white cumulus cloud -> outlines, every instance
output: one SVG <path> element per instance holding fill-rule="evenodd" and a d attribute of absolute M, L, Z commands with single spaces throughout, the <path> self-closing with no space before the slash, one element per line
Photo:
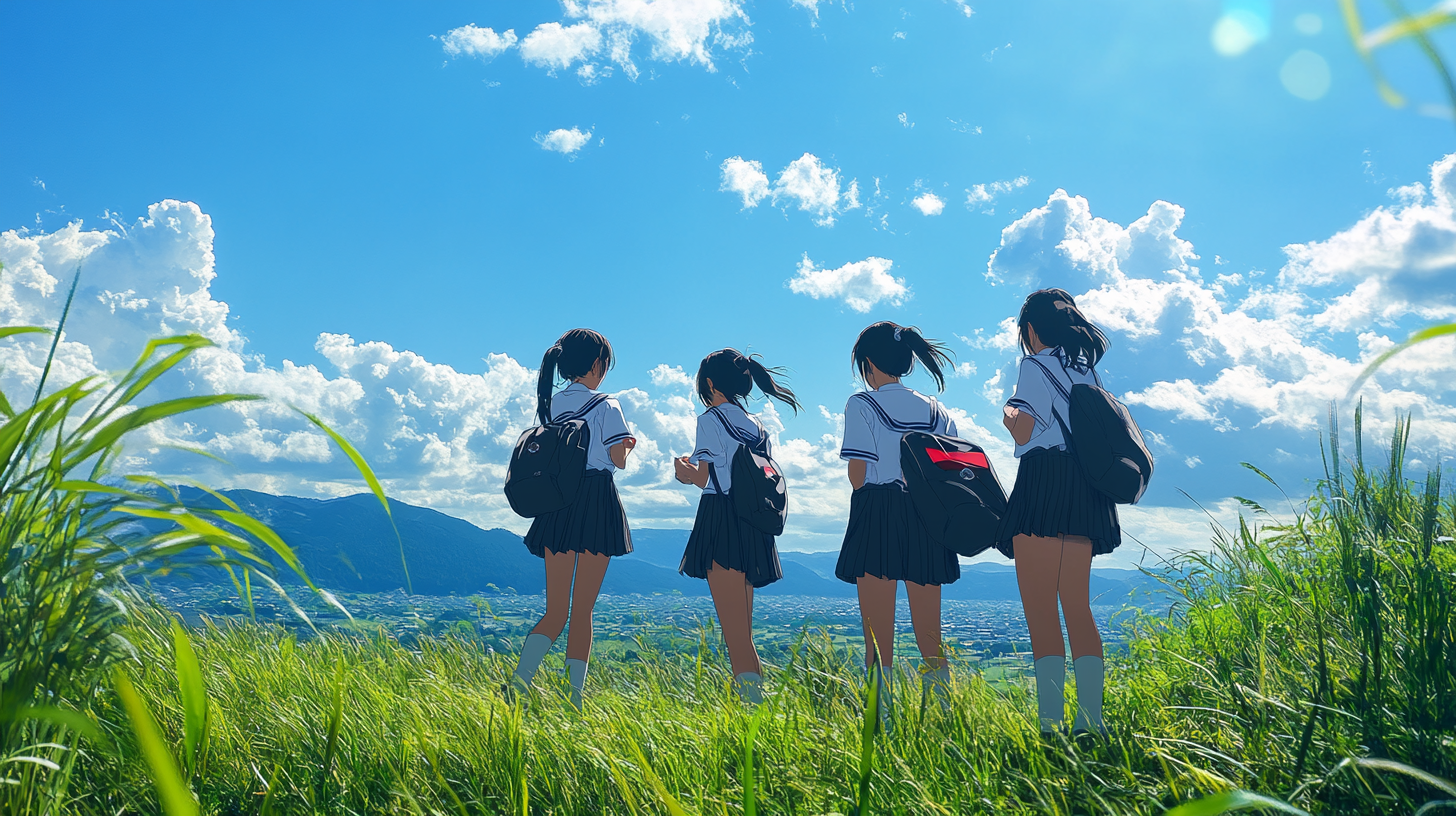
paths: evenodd
<path fill-rule="evenodd" d="M 811 213 L 819 225 L 832 225 L 839 210 L 840 197 L 840 177 L 837 170 L 826 166 L 814 155 L 807 153 L 790 163 L 780 174 L 775 183 L 772 193 L 776 202 L 782 199 L 796 202 L 800 210 Z"/>
<path fill-rule="evenodd" d="M 509 30 L 499 33 L 488 27 L 483 28 L 469 24 L 447 32 L 441 39 L 444 52 L 453 57 L 464 55 L 490 60 L 512 47 L 518 41 L 514 30 Z"/>
<path fill-rule="evenodd" d="M 568 129 L 558 129 L 550 131 L 543 135 L 538 133 L 533 139 L 545 150 L 568 154 L 572 154 L 579 150 L 589 142 L 592 137 L 592 131 L 584 132 L 575 127 Z"/>
<path fill-rule="evenodd" d="M 861 208 L 858 180 L 852 180 L 842 193 L 840 170 L 827 165 L 812 153 L 806 153 L 785 167 L 771 185 L 761 162 L 736 156 L 727 159 L 720 166 L 721 179 L 720 190 L 740 194 L 745 209 L 755 207 L 767 197 L 776 205 L 796 208 L 811 215 L 819 226 L 832 226 L 841 212 Z"/>
<path fill-rule="evenodd" d="M 768 176 L 764 173 L 760 162 L 744 160 L 741 156 L 734 156 L 724 161 L 720 166 L 721 176 L 720 191 L 738 193 L 742 198 L 744 209 L 756 207 L 760 201 L 770 195 L 770 186 Z"/>
<path fill-rule="evenodd" d="M 806 253 L 800 263 L 796 276 L 787 282 L 791 291 L 818 299 L 837 299 L 856 312 L 865 313 L 883 301 L 899 307 L 910 293 L 903 278 L 893 277 L 890 273 L 894 261 L 873 256 L 832 269 L 816 267 Z"/>
<path fill-rule="evenodd" d="M 940 214 L 944 211 L 945 201 L 933 193 L 926 192 L 912 200 L 912 205 L 925 216 L 935 216 Z"/>
<path fill-rule="evenodd" d="M 521 41 L 520 48 L 523 59 L 528 63 L 547 68 L 551 72 L 567 69 L 573 64 L 597 53 L 602 48 L 603 40 L 601 32 L 589 23 L 580 23 L 566 27 L 555 21 L 539 25 Z"/>

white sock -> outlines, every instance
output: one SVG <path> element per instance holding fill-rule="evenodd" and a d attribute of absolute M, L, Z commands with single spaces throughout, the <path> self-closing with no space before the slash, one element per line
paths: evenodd
<path fill-rule="evenodd" d="M 936 669 L 924 672 L 921 676 L 923 691 L 934 696 L 938 704 L 943 709 L 948 709 L 949 705 L 950 677 L 950 671 L 948 665 L 944 665 Z"/>
<path fill-rule="evenodd" d="M 574 707 L 578 709 L 582 708 L 582 696 L 588 669 L 588 661 L 567 658 L 565 662 L 569 681 L 571 688 L 571 700 Z"/>
<path fill-rule="evenodd" d="M 554 640 L 543 635 L 534 633 L 527 636 L 521 651 L 514 674 L 520 681 L 522 685 L 529 685 L 543 660 L 553 644 Z"/>
<path fill-rule="evenodd" d="M 1072 730 L 1087 730 L 1101 733 L 1105 730 L 1102 713 L 1102 708 L 1104 685 L 1104 661 L 1101 656 L 1087 655 L 1074 659 L 1074 672 L 1076 677 L 1078 709 Z"/>
<path fill-rule="evenodd" d="M 1043 657 L 1035 660 L 1034 667 L 1037 688 L 1038 710 L 1041 728 L 1044 733 L 1054 731 L 1062 724 L 1064 717 L 1064 703 L 1065 655 Z"/>
<path fill-rule="evenodd" d="M 745 672 L 738 675 L 734 678 L 735 688 L 742 702 L 757 705 L 761 704 L 763 699 L 762 684 L 762 678 L 760 674 L 753 672 Z"/>

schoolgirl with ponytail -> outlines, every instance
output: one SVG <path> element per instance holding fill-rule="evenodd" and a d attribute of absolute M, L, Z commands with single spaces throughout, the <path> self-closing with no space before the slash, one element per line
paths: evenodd
<path fill-rule="evenodd" d="M 631 536 L 612 474 L 623 467 L 636 442 L 616 399 L 597 390 L 614 361 L 611 345 L 603 335 L 588 329 L 574 329 L 565 333 L 544 355 L 538 378 L 537 417 L 542 424 L 578 419 L 586 420 L 589 436 L 586 469 L 571 506 L 535 518 L 524 540 L 530 552 L 545 561 L 547 607 L 545 613 L 528 635 L 506 693 L 526 691 L 547 652 L 570 620 L 565 660 L 573 705 L 580 709 L 592 642 L 592 612 L 611 557 L 632 552 Z M 553 394 L 558 375 L 568 385 Z"/>
<path fill-rule="evenodd" d="M 741 445 L 762 443 L 764 455 L 771 455 L 767 434 L 759 420 L 745 409 L 744 400 L 756 385 L 762 395 L 778 400 L 797 412 L 801 406 L 792 391 L 781 382 L 782 371 L 765 367 L 756 355 L 746 356 L 733 349 L 723 349 L 707 355 L 699 366 L 696 383 L 697 395 L 707 409 L 698 419 L 693 454 L 673 460 L 678 481 L 702 488 L 698 510 L 679 570 L 683 575 L 708 580 L 734 676 L 734 685 L 743 701 L 756 704 L 762 701 L 762 668 L 752 634 L 753 591 L 781 579 L 782 573 L 774 536 L 759 530 L 738 514 L 730 495 L 733 457 Z"/>
<path fill-rule="evenodd" d="M 930 538 L 907 492 L 900 466 L 900 440 L 907 431 L 957 436 L 955 422 L 940 403 L 901 384 L 901 378 L 911 373 L 917 361 L 943 391 L 945 366 L 950 362 L 943 345 L 924 338 L 917 329 L 884 321 L 862 330 L 851 352 L 855 370 L 869 390 L 853 394 L 846 405 L 841 459 L 848 460 L 848 477 L 853 489 L 848 525 L 836 568 L 837 577 L 857 586 L 865 636 L 867 665 L 880 665 L 880 717 L 889 715 L 892 697 L 887 672 L 892 665 L 897 581 L 905 583 L 917 646 L 923 661 L 923 686 L 945 703 L 949 677 L 941 639 L 941 586 L 959 579 L 960 569 L 956 554 Z"/>
<path fill-rule="evenodd" d="M 1003 422 L 1016 443 L 1015 456 L 1021 461 L 996 546 L 1005 556 L 1013 558 L 1033 649 L 1039 716 L 1043 733 L 1058 730 L 1064 719 L 1065 649 L 1057 602 L 1065 619 L 1077 683 L 1078 706 L 1072 732 L 1103 732 L 1103 645 L 1090 609 L 1090 570 L 1093 557 L 1111 552 L 1122 542 L 1115 503 L 1088 483 L 1063 436 L 1070 409 L 1065 395 L 1074 384 L 1101 384 L 1095 367 L 1108 349 L 1107 337 L 1080 312 L 1070 294 L 1060 288 L 1034 291 L 1026 300 L 1018 320 L 1023 357 L 1013 398 L 1005 404 Z"/>

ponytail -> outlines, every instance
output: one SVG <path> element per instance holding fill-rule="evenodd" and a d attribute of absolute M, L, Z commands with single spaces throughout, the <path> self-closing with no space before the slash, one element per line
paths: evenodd
<path fill-rule="evenodd" d="M 1038 339 L 1045 346 L 1059 349 L 1068 365 L 1078 368 L 1091 368 L 1096 366 L 1110 345 L 1107 336 L 1082 314 L 1071 295 L 1064 290 L 1055 288 L 1036 291 L 1028 297 L 1021 310 L 1018 322 L 1020 344 L 1025 354 L 1035 354 L 1031 346 L 1029 329 L 1034 329 Z"/>
<path fill-rule="evenodd" d="M 870 364 L 886 375 L 899 378 L 910 374 L 917 359 L 935 381 L 939 390 L 943 391 L 945 386 L 944 368 L 950 364 L 951 358 L 945 346 L 937 341 L 927 339 L 914 327 L 904 327 L 889 321 L 882 321 L 868 327 L 861 332 L 852 350 L 852 361 L 861 378 L 867 378 Z"/>
<path fill-rule="evenodd" d="M 950 360 L 943 345 L 927 340 L 913 327 L 908 327 L 901 330 L 901 341 L 906 344 L 937 384 L 938 390 L 943 391 L 945 387 L 944 366 L 949 365 Z"/>
<path fill-rule="evenodd" d="M 542 425 L 549 424 L 551 420 L 551 402 L 555 379 L 555 375 L 558 361 L 562 353 L 562 349 L 559 343 L 549 348 L 545 353 L 538 376 L 537 391 L 537 418 Z"/>
<path fill-rule="evenodd" d="M 537 391 L 537 416 L 542 426 L 552 421 L 551 406 L 552 394 L 558 372 L 563 380 L 573 380 L 591 373 L 599 363 L 603 366 L 603 371 L 612 367 L 614 360 L 611 345 L 603 335 L 590 329 L 574 329 L 565 333 L 544 355 L 538 376 Z"/>
<path fill-rule="evenodd" d="M 765 366 L 757 359 L 757 355 L 746 357 L 747 369 L 754 382 L 765 396 L 776 399 L 790 407 L 796 415 L 801 407 L 794 394 L 789 388 L 778 380 L 775 375 L 780 377 L 784 375 L 781 369 L 771 369 Z"/>
<path fill-rule="evenodd" d="M 742 400 L 749 395 L 755 384 L 763 395 L 778 400 L 791 407 L 796 414 L 802 407 L 794 394 L 781 380 L 783 373 L 782 369 L 764 367 L 757 355 L 746 356 L 733 349 L 722 349 L 706 356 L 700 364 L 696 381 L 697 396 L 705 406 L 712 404 L 712 394 L 714 389 L 739 407 L 743 407 Z"/>

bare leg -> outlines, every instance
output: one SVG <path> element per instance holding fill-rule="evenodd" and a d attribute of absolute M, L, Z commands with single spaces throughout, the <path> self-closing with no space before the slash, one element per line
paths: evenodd
<path fill-rule="evenodd" d="M 1090 539 L 1082 536 L 1065 536 L 1063 545 L 1058 590 L 1073 658 L 1088 656 L 1103 657 L 1102 642 L 1090 609 L 1089 588 L 1092 547 Z"/>
<path fill-rule="evenodd" d="M 610 560 L 609 556 L 587 553 L 581 553 L 578 558 L 574 585 L 571 592 L 572 604 L 566 654 L 567 658 L 584 661 L 589 659 L 593 637 L 592 614 Z"/>
<path fill-rule="evenodd" d="M 554 641 L 565 627 L 568 621 L 573 577 L 577 558 L 574 552 L 556 553 L 546 548 L 545 553 L 546 589 L 547 607 L 545 613 L 530 633 L 542 635 Z"/>
<path fill-rule="evenodd" d="M 1031 640 L 1034 659 L 1064 655 L 1065 646 L 1057 605 L 1057 598 L 1062 559 L 1063 541 L 1059 538 L 1016 535 L 1013 540 L 1017 578 Z"/>
<path fill-rule="evenodd" d="M 725 643 L 727 647 L 734 676 L 749 672 L 761 675 L 762 669 L 753 639 L 750 595 L 752 588 L 743 572 L 724 568 L 714 562 L 709 570 L 707 578 L 718 616 Z"/>
<path fill-rule="evenodd" d="M 939 669 L 945 665 L 942 647 L 941 614 L 941 587 L 937 585 L 923 585 L 906 581 L 905 583 L 916 641 L 923 661 L 933 669 Z"/>
<path fill-rule="evenodd" d="M 866 575 L 856 580 L 865 636 L 866 660 L 867 666 L 872 663 L 871 640 L 878 646 L 880 665 L 887 669 L 892 665 L 895 617 L 895 604 L 897 581 Z"/>

